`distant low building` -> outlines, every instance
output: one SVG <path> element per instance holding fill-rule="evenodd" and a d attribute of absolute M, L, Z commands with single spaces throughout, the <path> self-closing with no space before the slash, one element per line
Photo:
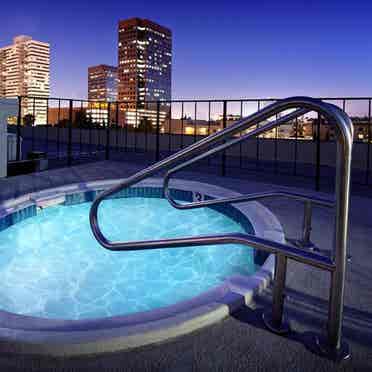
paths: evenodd
<path fill-rule="evenodd" d="M 58 125 L 60 125 L 64 123 L 68 123 L 70 118 L 70 111 L 69 107 L 49 107 L 48 110 L 48 124 L 53 126 Z M 79 114 L 83 113 L 83 115 L 86 115 L 86 108 L 77 107 L 73 107 L 71 114 L 72 118 L 72 122 L 75 122 Z"/>
<path fill-rule="evenodd" d="M 180 119 L 173 119 L 170 121 L 168 117 L 164 122 L 164 124 L 162 128 L 162 132 L 167 133 L 177 134 L 192 135 L 207 135 L 212 134 L 222 129 L 221 123 L 214 121 L 209 122 L 206 120 L 193 120 L 188 118 Z"/>

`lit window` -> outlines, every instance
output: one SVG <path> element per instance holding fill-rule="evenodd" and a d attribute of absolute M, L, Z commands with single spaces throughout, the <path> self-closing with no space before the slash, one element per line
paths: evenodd
<path fill-rule="evenodd" d="M 190 135 L 194 134 L 194 127 L 186 126 L 185 129 L 185 134 Z"/>

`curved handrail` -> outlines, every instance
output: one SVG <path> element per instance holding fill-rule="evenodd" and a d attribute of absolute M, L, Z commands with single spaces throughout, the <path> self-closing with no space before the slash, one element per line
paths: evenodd
<path fill-rule="evenodd" d="M 90 212 L 90 225 L 96 239 L 104 248 L 115 251 L 128 250 L 136 250 L 218 244 L 236 243 L 250 246 L 276 254 L 276 267 L 273 297 L 273 309 L 271 318 L 264 318 L 268 328 L 278 332 L 282 332 L 282 325 L 286 268 L 288 258 L 332 272 L 328 317 L 328 333 L 327 342 L 324 348 L 320 348 L 318 352 L 324 352 L 336 359 L 346 358 L 349 354 L 341 342 L 347 243 L 351 160 L 353 136 L 353 125 L 346 113 L 336 106 L 322 101 L 307 97 L 293 97 L 278 101 L 222 130 L 197 142 L 133 175 L 121 183 L 99 194 L 92 204 Z M 99 205 L 105 198 L 133 185 L 144 179 L 181 161 L 212 145 L 246 129 L 288 109 L 296 109 L 296 111 L 286 116 L 287 120 L 290 115 L 296 117 L 301 115 L 305 112 L 313 110 L 326 117 L 336 127 L 337 149 L 336 178 L 336 203 L 334 245 L 334 255 L 333 259 L 308 251 L 247 234 L 232 234 L 214 235 L 145 241 L 125 242 L 110 242 L 103 234 L 99 227 L 97 214 Z M 234 144 L 280 125 L 284 117 L 254 130 L 249 133 L 225 143 L 200 155 L 169 172 L 165 184 L 169 181 L 169 174 L 193 162 L 225 149 Z"/>
<path fill-rule="evenodd" d="M 178 162 L 215 143 L 244 130 L 285 110 L 301 108 L 284 117 L 258 128 L 243 136 L 236 139 L 232 140 L 234 144 L 258 134 L 271 129 L 285 122 L 289 117 L 294 118 L 300 116 L 309 111 L 314 110 L 319 112 L 331 120 L 334 119 L 337 123 L 341 122 L 345 124 L 337 126 L 342 134 L 342 138 L 347 138 L 352 136 L 352 124 L 348 117 L 336 106 L 308 97 L 292 97 L 276 102 L 249 116 L 240 120 L 229 127 L 203 139 L 176 153 L 138 172 L 121 183 L 99 194 L 92 204 L 90 212 L 90 223 L 93 234 L 99 243 L 107 249 L 118 250 L 121 246 L 124 251 L 135 244 L 132 243 L 118 242 L 110 242 L 103 234 L 99 227 L 97 214 L 99 205 L 105 198 L 133 185 L 146 178 Z M 231 145 L 231 142 L 219 145 L 218 150 L 221 151 L 226 147 Z M 136 249 L 141 249 L 141 245 L 136 245 Z M 200 155 L 203 157 L 207 155 Z"/>
<path fill-rule="evenodd" d="M 320 198 L 314 197 L 310 197 L 302 194 L 286 192 L 287 191 L 272 191 L 260 193 L 255 193 L 247 194 L 231 197 L 222 198 L 191 202 L 192 203 L 178 203 L 171 195 L 171 190 L 168 184 L 169 176 L 166 183 L 164 180 L 164 194 L 169 203 L 175 208 L 181 210 L 194 209 L 203 207 L 207 207 L 224 204 L 237 203 L 252 201 L 269 198 L 286 198 L 295 200 L 300 201 L 307 201 L 313 204 L 322 206 L 330 208 L 334 207 L 335 203 L 327 199 Z"/>
<path fill-rule="evenodd" d="M 247 194 L 236 197 L 232 197 L 222 198 L 204 201 L 199 201 L 181 204 L 177 202 L 172 198 L 169 187 L 170 178 L 174 173 L 178 172 L 194 163 L 198 162 L 242 142 L 251 137 L 259 135 L 266 132 L 283 123 L 292 120 L 294 114 L 289 114 L 275 121 L 266 124 L 238 138 L 226 143 L 222 144 L 191 159 L 167 171 L 164 177 L 163 184 L 164 194 L 169 203 L 175 208 L 185 210 L 230 203 L 237 203 L 272 197 L 284 197 L 304 201 L 308 201 L 315 204 L 327 207 L 333 207 L 335 203 L 330 200 L 293 193 L 281 191 L 277 191 L 262 193 Z M 299 113 L 299 109 L 296 113 L 295 114 Z"/>

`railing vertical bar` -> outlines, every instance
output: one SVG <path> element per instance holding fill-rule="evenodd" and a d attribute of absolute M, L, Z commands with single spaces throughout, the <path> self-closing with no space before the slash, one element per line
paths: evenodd
<path fill-rule="evenodd" d="M 108 102 L 107 107 L 108 112 L 107 115 L 106 132 L 106 136 L 105 153 L 105 160 L 109 160 L 110 156 L 110 132 L 111 108 L 111 102 Z"/>
<path fill-rule="evenodd" d="M 33 99 L 33 116 L 31 124 L 31 140 L 32 144 L 31 147 L 31 151 L 34 151 L 34 140 L 35 142 L 34 133 L 34 127 L 36 119 L 35 112 L 35 96 Z"/>
<path fill-rule="evenodd" d="M 297 167 L 298 149 L 298 119 L 296 116 L 295 123 L 295 135 L 294 152 L 294 166 L 293 173 L 295 177 L 297 174 Z"/>
<path fill-rule="evenodd" d="M 368 104 L 368 133 L 367 152 L 366 167 L 365 184 L 368 185 L 369 183 L 370 163 L 370 152 L 371 132 L 371 99 L 369 99 Z"/>
<path fill-rule="evenodd" d="M 156 126 L 156 161 L 159 161 L 160 157 L 160 101 L 157 101 L 157 107 Z"/>
<path fill-rule="evenodd" d="M 115 121 L 116 125 L 115 126 L 116 130 L 115 137 L 115 148 L 116 152 L 118 152 L 119 134 L 119 107 L 118 102 L 115 103 L 116 107 L 115 116 Z"/>
<path fill-rule="evenodd" d="M 274 148 L 274 174 L 277 174 L 278 172 L 278 128 L 276 125 L 275 129 L 275 133 Z M 277 121 L 279 117 L 279 116 L 277 113 L 276 118 Z"/>
<path fill-rule="evenodd" d="M 142 118 L 144 125 L 144 152 L 147 153 L 148 149 L 148 128 L 147 121 L 144 116 L 144 118 Z M 141 119 L 140 120 L 141 122 Z M 140 134 L 141 136 L 141 133 Z"/>
<path fill-rule="evenodd" d="M 123 123 L 125 126 L 125 151 L 124 149 L 125 153 L 128 149 L 128 115 L 125 115 L 124 117 L 125 119 Z M 129 110 L 129 104 L 130 103 L 126 104 L 126 114 Z"/>
<path fill-rule="evenodd" d="M 137 144 L 138 126 L 138 102 L 136 102 L 135 117 L 134 134 L 134 151 L 136 154 L 137 150 Z"/>
<path fill-rule="evenodd" d="M 243 167 L 243 154 L 242 156 L 243 150 L 242 143 L 240 143 L 239 148 L 239 168 L 242 169 Z M 240 119 L 244 118 L 243 117 L 243 102 L 241 99 L 240 104 Z M 240 132 L 240 136 L 244 135 L 242 134 L 244 133 Z"/>
<path fill-rule="evenodd" d="M 208 101 L 208 137 L 211 133 L 210 134 L 211 127 L 211 101 Z M 208 162 L 208 166 L 210 166 L 211 162 L 211 157 L 208 157 L 207 162 Z"/>
<path fill-rule="evenodd" d="M 316 144 L 316 166 L 315 185 L 315 190 L 318 191 L 320 190 L 320 140 L 321 120 L 322 116 L 318 113 L 317 117 Z"/>
<path fill-rule="evenodd" d="M 73 101 L 71 100 L 69 100 L 69 113 L 68 140 L 68 166 L 71 166 L 72 164 L 72 124 L 73 116 L 72 118 L 73 108 Z"/>
<path fill-rule="evenodd" d="M 95 123 L 94 125 L 92 118 L 92 114 L 90 112 L 90 118 L 89 122 L 90 122 L 88 133 L 89 139 L 89 156 L 92 156 L 92 130 L 93 124 L 95 127 Z M 89 106 L 89 103 L 88 104 Z"/>
<path fill-rule="evenodd" d="M 83 121 L 81 120 L 78 123 L 79 127 L 79 153 L 80 157 L 82 153 L 83 152 L 82 137 L 82 126 L 87 123 L 86 116 L 84 113 L 83 102 L 82 100 L 80 103 L 80 115 L 82 120 L 82 117 L 83 118 L 85 119 L 85 123 L 81 122 Z"/>
<path fill-rule="evenodd" d="M 227 125 L 227 102 L 225 99 L 223 102 L 223 129 L 225 129 Z M 224 150 L 222 153 L 222 160 L 221 171 L 221 175 L 224 176 L 226 175 L 226 153 Z"/>
<path fill-rule="evenodd" d="M 256 171 L 259 167 L 259 136 L 257 136 L 256 139 Z M 260 111 L 261 107 L 261 102 L 259 99 L 257 102 L 257 110 Z M 256 126 L 257 130 L 259 127 L 259 123 L 257 123 Z"/>
<path fill-rule="evenodd" d="M 18 96 L 18 107 L 17 126 L 17 141 L 16 146 L 17 144 L 17 149 L 16 160 L 19 161 L 21 160 L 21 131 L 22 111 L 22 96 Z"/>
<path fill-rule="evenodd" d="M 184 136 L 183 138 L 184 134 L 184 103 L 182 100 L 181 109 L 181 149 L 183 149 L 184 145 Z"/>
<path fill-rule="evenodd" d="M 62 100 L 58 99 L 58 112 L 57 129 L 57 158 L 59 161 L 60 157 L 60 122 L 61 105 L 61 101 Z"/>
<path fill-rule="evenodd" d="M 194 144 L 197 140 L 197 103 L 195 100 L 194 107 L 194 142 L 193 140 Z"/>
<path fill-rule="evenodd" d="M 172 150 L 172 102 L 170 102 L 169 107 L 169 123 L 168 140 L 168 153 L 171 154 Z"/>
<path fill-rule="evenodd" d="M 98 157 L 100 156 L 101 146 L 101 135 L 102 117 L 102 111 L 101 113 L 102 108 L 101 103 L 98 103 L 99 110 L 97 123 L 96 124 L 96 143 L 97 141 L 96 150 L 96 156 Z"/>
<path fill-rule="evenodd" d="M 48 131 L 49 125 L 49 98 L 46 98 L 46 128 L 45 126 L 46 132 L 46 154 L 48 154 L 49 150 L 49 129 Z"/>

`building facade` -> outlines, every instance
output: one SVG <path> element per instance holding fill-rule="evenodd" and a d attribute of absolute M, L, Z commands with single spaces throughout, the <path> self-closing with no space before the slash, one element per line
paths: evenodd
<path fill-rule="evenodd" d="M 117 67 L 102 64 L 97 66 L 92 66 L 88 68 L 88 100 L 90 101 L 88 104 L 87 114 L 93 123 L 105 125 L 110 120 L 108 111 L 109 107 L 108 102 L 113 102 L 117 101 L 117 82 L 118 84 Z"/>
<path fill-rule="evenodd" d="M 146 19 L 133 18 L 131 19 L 119 21 L 118 30 L 118 100 L 123 103 L 120 108 L 124 113 L 126 123 L 137 127 L 142 119 L 146 116 L 154 125 L 157 119 L 156 107 L 156 103 L 149 103 L 149 101 L 168 101 L 171 99 L 172 35 L 171 30 Z M 160 121 L 165 119 L 165 113 L 169 106 L 165 103 L 161 105 Z"/>
<path fill-rule="evenodd" d="M 117 100 L 117 67 L 102 64 L 97 66 L 92 66 L 88 68 L 88 99 L 94 101 L 100 101 L 111 102 Z"/>
<path fill-rule="evenodd" d="M 7 98 L 14 98 L 18 96 L 23 96 L 28 97 L 23 99 L 22 105 L 23 109 L 22 116 L 29 114 L 33 115 L 35 124 L 47 124 L 47 100 L 39 97 L 48 98 L 50 93 L 50 47 L 48 43 L 33 40 L 30 36 L 21 35 L 14 38 L 12 45 L 0 48 L 0 97 Z M 40 99 L 34 98 L 29 97 L 38 97 Z"/>

